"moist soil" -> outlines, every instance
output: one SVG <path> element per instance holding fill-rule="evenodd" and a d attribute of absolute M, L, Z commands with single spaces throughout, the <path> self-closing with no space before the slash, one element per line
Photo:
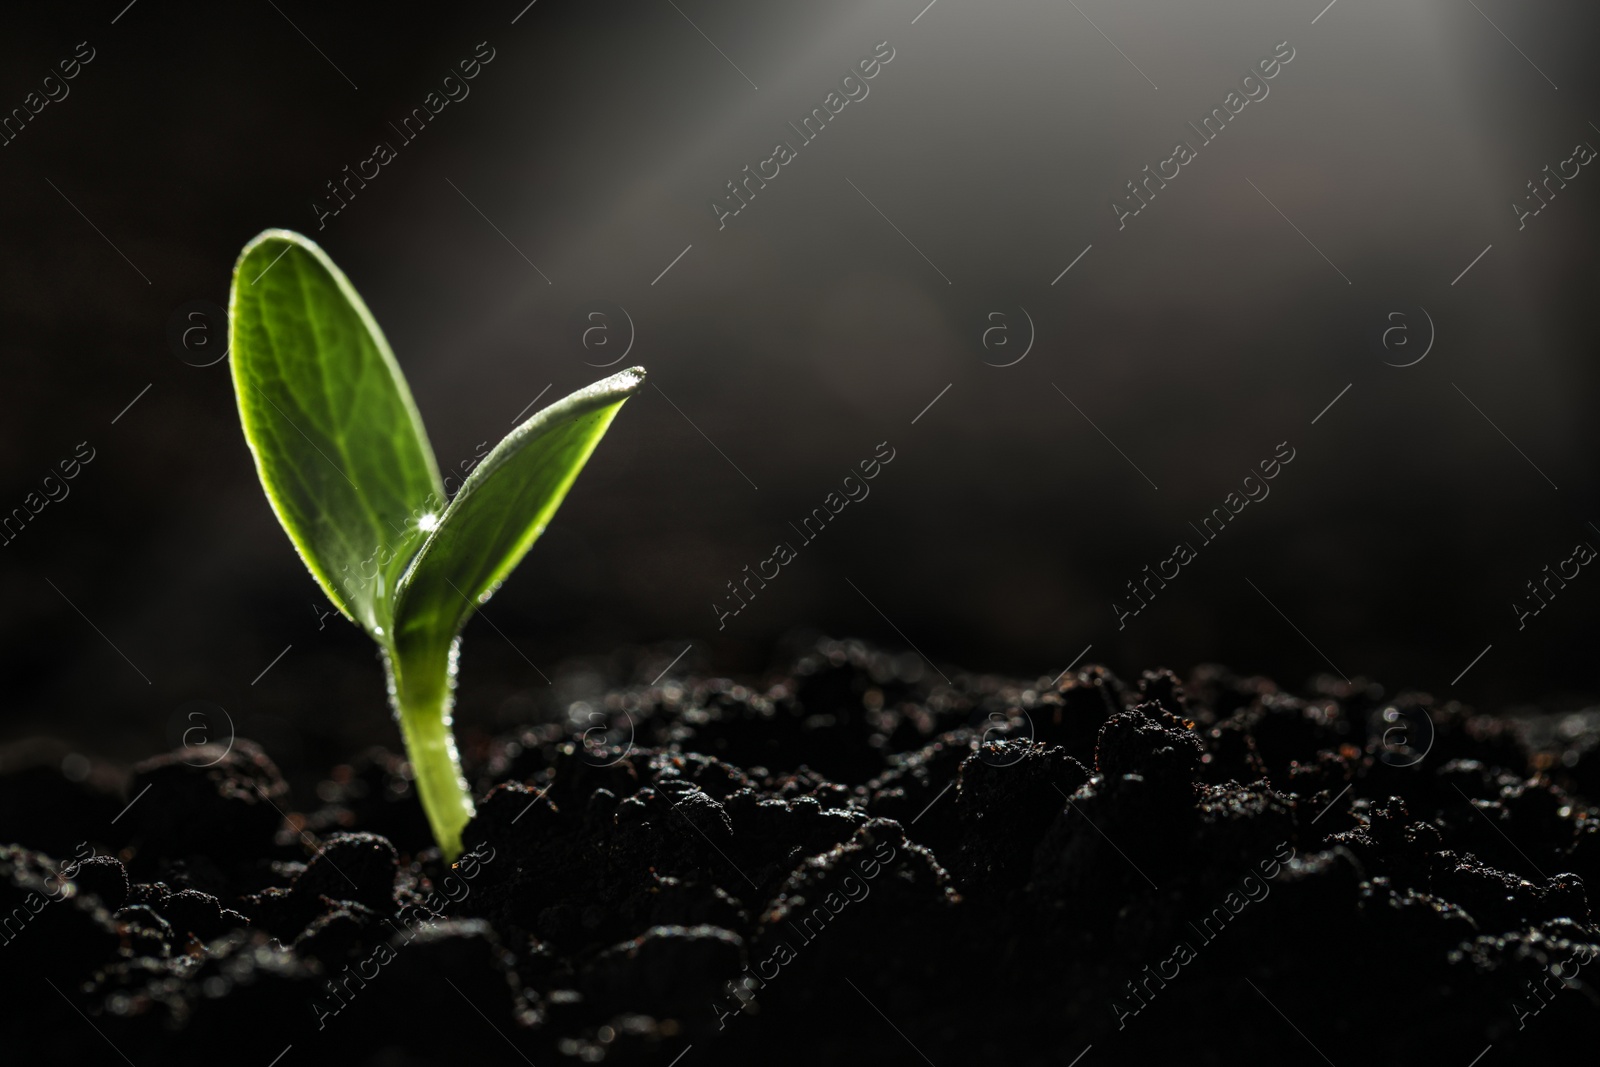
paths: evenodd
<path fill-rule="evenodd" d="M 1301 695 L 1217 668 L 1120 680 L 1098 666 L 1034 681 L 961 673 L 946 678 L 855 642 L 823 641 L 760 687 L 714 678 L 616 687 L 597 709 L 609 724 L 578 735 L 553 724 L 470 742 L 464 755 L 479 807 L 453 868 L 433 848 L 402 758 L 377 749 L 333 770 L 312 795 L 293 796 L 266 752 L 248 741 L 180 750 L 139 765 L 116 793 L 39 768 L 0 776 L 0 879 L 0 957 L 6 1062 L 89 1064 L 660 1064 L 1026 1064 L 1171 1063 L 1512 1064 L 1590 1048 L 1600 1030 L 1600 935 L 1586 897 L 1600 863 L 1600 714 L 1494 716 L 1364 681 L 1314 679 Z"/>

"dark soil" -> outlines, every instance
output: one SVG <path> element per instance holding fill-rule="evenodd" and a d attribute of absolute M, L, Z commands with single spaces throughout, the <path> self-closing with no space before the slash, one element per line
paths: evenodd
<path fill-rule="evenodd" d="M 480 810 L 453 872 L 432 848 L 402 760 L 378 750 L 337 769 L 313 796 L 292 796 L 267 755 L 251 743 L 176 752 L 141 765 L 119 795 L 39 769 L 0 777 L 0 874 L 6 1062 L 94 1064 L 454 1063 L 917 1064 L 1228 1063 L 1447 1064 L 1535 1062 L 1595 1045 L 1600 937 L 1585 894 L 1600 866 L 1600 716 L 1494 716 L 1369 684 L 1319 681 L 1303 696 L 1210 668 L 1186 681 L 1155 671 L 1130 684 L 1091 666 L 1050 684 L 967 674 L 907 681 L 900 660 L 853 643 L 825 642 L 764 690 L 716 679 L 616 689 L 605 700 L 613 745 L 542 726 L 467 747 Z"/>

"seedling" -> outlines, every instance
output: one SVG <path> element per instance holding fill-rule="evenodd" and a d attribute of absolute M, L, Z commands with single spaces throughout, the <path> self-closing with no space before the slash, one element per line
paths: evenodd
<path fill-rule="evenodd" d="M 379 644 L 391 698 L 425 812 L 442 853 L 451 861 L 461 852 L 461 831 L 474 813 L 450 727 L 461 629 L 474 610 L 489 598 L 540 536 L 622 404 L 644 382 L 643 368 L 633 368 L 592 384 L 543 409 L 516 427 L 483 458 L 448 501 L 419 413 L 386 339 L 351 283 L 316 244 L 293 231 L 267 230 L 246 245 L 235 268 L 230 301 L 230 346 L 233 380 L 244 433 L 270 504 L 305 563 L 333 604 Z"/>

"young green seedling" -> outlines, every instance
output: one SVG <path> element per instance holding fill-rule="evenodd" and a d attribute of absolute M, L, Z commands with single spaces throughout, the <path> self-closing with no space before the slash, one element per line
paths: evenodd
<path fill-rule="evenodd" d="M 487 600 L 539 537 L 622 404 L 645 380 L 642 368 L 626 370 L 573 393 L 522 422 L 482 459 L 448 503 L 431 447 L 403 375 L 381 330 L 347 278 L 315 243 L 292 231 L 268 230 L 245 246 L 234 271 L 230 302 L 230 348 L 233 379 L 244 433 L 270 504 L 308 568 L 334 605 L 379 643 L 393 704 L 423 806 L 442 853 L 451 861 L 461 852 L 461 831 L 474 813 L 450 727 L 460 632 L 476 607 Z"/>

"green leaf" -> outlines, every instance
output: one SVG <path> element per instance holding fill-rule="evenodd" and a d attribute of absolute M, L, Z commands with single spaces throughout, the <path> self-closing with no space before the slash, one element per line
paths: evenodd
<path fill-rule="evenodd" d="M 514 429 L 475 468 L 441 517 L 401 582 L 395 609 L 395 644 L 401 660 L 399 673 L 404 677 L 406 659 L 441 659 L 477 605 L 487 600 L 540 536 L 625 400 L 643 385 L 644 369 L 632 368 L 590 385 L 545 408 Z"/>
<path fill-rule="evenodd" d="M 311 572 L 336 606 L 386 645 L 392 632 L 393 604 L 399 581 L 424 537 L 420 529 L 443 504 L 444 491 L 433 454 L 406 382 L 379 327 L 347 278 L 313 241 L 287 230 L 268 230 L 246 245 L 235 268 L 230 305 L 230 350 L 234 385 L 245 435 L 271 506 Z"/>

